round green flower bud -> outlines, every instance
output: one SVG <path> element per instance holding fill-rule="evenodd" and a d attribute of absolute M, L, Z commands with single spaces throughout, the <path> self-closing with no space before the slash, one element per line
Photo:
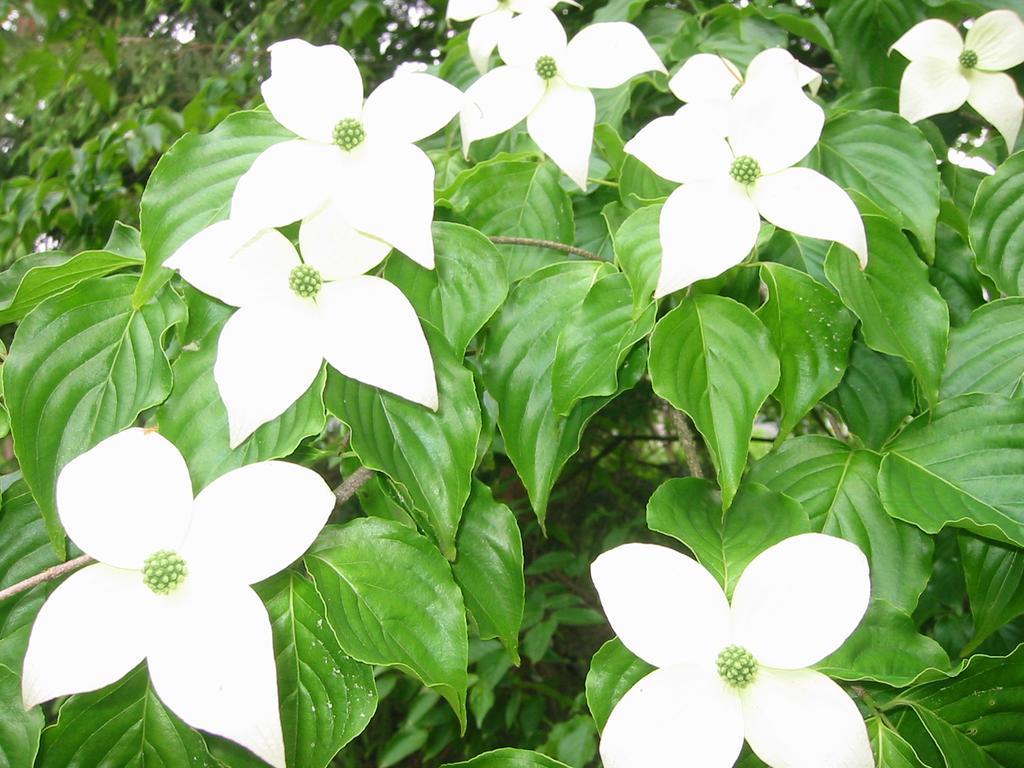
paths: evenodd
<path fill-rule="evenodd" d="M 294 293 L 303 298 L 315 298 L 319 292 L 322 286 L 322 278 L 318 270 L 311 266 L 302 263 L 291 271 L 289 277 L 289 286 Z"/>
<path fill-rule="evenodd" d="M 962 51 L 959 57 L 959 62 L 962 67 L 966 69 L 971 69 L 978 65 L 978 56 L 976 52 L 972 50 L 966 49 Z"/>
<path fill-rule="evenodd" d="M 333 139 L 334 143 L 346 151 L 350 151 L 362 143 L 365 138 L 365 131 L 362 123 L 358 120 L 354 118 L 345 118 L 337 123 L 333 132 Z"/>
<path fill-rule="evenodd" d="M 175 552 L 168 550 L 160 550 L 153 554 L 144 561 L 142 572 L 144 583 L 155 593 L 163 595 L 170 594 L 182 584 L 188 573 L 185 561 Z"/>
<path fill-rule="evenodd" d="M 753 157 L 747 156 L 740 156 L 735 159 L 732 164 L 730 170 L 730 174 L 734 180 L 741 184 L 748 185 L 753 184 L 761 175 L 761 169 L 759 163 Z"/>
<path fill-rule="evenodd" d="M 539 57 L 536 62 L 535 68 L 538 75 L 545 80 L 549 80 L 556 76 L 557 72 L 557 65 L 554 58 L 547 55 Z"/>
<path fill-rule="evenodd" d="M 758 670 L 758 664 L 753 655 L 743 647 L 732 645 L 722 650 L 717 658 L 717 668 L 720 676 L 729 685 L 735 688 L 740 689 L 747 687 L 755 678 Z"/>

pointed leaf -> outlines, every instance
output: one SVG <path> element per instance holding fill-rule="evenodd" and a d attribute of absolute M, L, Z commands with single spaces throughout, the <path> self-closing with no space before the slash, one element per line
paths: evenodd
<path fill-rule="evenodd" d="M 988 393 L 1012 396 L 1018 389 L 1024 374 L 1024 298 L 1003 298 L 982 306 L 973 312 L 966 324 L 950 331 L 949 347 L 940 394 L 945 399 L 968 393 Z"/>
<path fill-rule="evenodd" d="M 1001 292 L 1010 296 L 1024 295 L 1024 151 L 1011 156 L 998 167 L 995 174 L 984 179 L 979 186 L 970 218 L 970 241 L 976 256 L 979 270 L 991 278 Z"/>
<path fill-rule="evenodd" d="M 586 681 L 586 695 L 587 703 L 599 730 L 603 729 L 616 704 L 638 681 L 656 668 L 637 657 L 616 637 L 604 643 L 592 658 Z"/>

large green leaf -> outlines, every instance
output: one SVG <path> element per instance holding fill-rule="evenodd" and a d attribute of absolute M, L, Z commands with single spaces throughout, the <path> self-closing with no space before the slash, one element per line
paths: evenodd
<path fill-rule="evenodd" d="M 826 258 L 825 272 L 847 306 L 859 317 L 866 342 L 875 350 L 900 357 L 908 362 L 929 403 L 937 403 L 949 329 L 948 306 L 928 280 L 927 269 L 896 225 L 881 216 L 868 215 L 864 217 L 871 256 L 866 269 L 861 270 L 853 253 L 843 248 L 833 247 Z"/>
<path fill-rule="evenodd" d="M 995 174 L 987 178 L 979 185 L 970 219 L 970 238 L 980 271 L 992 278 L 1000 291 L 1011 296 L 1024 295 L 1024 152 L 1018 152 L 1010 157 L 998 167 Z"/>
<path fill-rule="evenodd" d="M 511 748 L 502 748 L 485 753 L 463 762 L 446 764 L 441 768 L 570 768 L 566 764 L 537 752 L 527 750 Z"/>
<path fill-rule="evenodd" d="M 806 436 L 788 440 L 776 451 L 754 464 L 748 479 L 799 500 L 814 529 L 845 538 L 857 544 L 866 553 L 870 564 L 873 595 L 908 613 L 914 609 L 931 573 L 933 547 L 931 539 L 915 527 L 892 519 L 886 512 L 879 497 L 877 479 L 880 457 L 869 451 L 856 451 L 834 439 L 822 436 Z"/>
<path fill-rule="evenodd" d="M 45 723 L 43 712 L 38 706 L 26 711 L 22 705 L 20 676 L 7 667 L 0 665 L 0 764 L 6 768 L 28 768 L 33 765 L 38 750 L 41 732 Z"/>
<path fill-rule="evenodd" d="M 164 400 L 171 388 L 171 371 L 163 350 L 163 339 L 169 328 L 185 318 L 184 304 L 168 289 L 137 310 L 131 302 L 137 280 L 128 275 L 91 279 L 38 305 L 19 326 L 3 372 L 5 393 L 21 468 L 45 519 L 52 544 L 62 556 L 65 550 L 63 531 L 56 516 L 55 489 L 58 472 L 66 463 L 105 438 L 131 425 L 141 411 Z"/>
<path fill-rule="evenodd" d="M 837 386 L 842 378 L 850 350 L 855 320 L 834 293 L 803 272 L 775 263 L 763 263 L 760 269 L 761 278 L 768 288 L 768 299 L 756 313 L 768 330 L 780 362 L 780 382 L 774 394 L 782 406 L 783 414 L 779 428 L 782 435 L 788 434 L 822 397 Z"/>
<path fill-rule="evenodd" d="M 944 400 L 965 393 L 985 393 L 1014 395 L 1024 374 L 1024 298 L 1004 298 L 984 305 L 975 310 L 966 324 L 950 331 L 948 354 L 942 380 L 941 395 Z"/>
<path fill-rule="evenodd" d="M 974 625 L 971 647 L 976 647 L 1004 624 L 1024 614 L 1024 551 L 1018 548 L 964 534 L 959 536 L 961 558 Z"/>
<path fill-rule="evenodd" d="M 244 111 L 230 115 L 208 134 L 187 134 L 176 142 L 161 158 L 152 172 L 141 200 L 141 242 L 147 259 L 135 295 L 136 307 L 146 302 L 169 277 L 171 272 L 161 266 L 184 242 L 207 226 L 228 216 L 231 199 L 237 181 L 250 167 L 258 155 L 274 144 L 295 136 L 283 127 L 266 111 Z"/>
<path fill-rule="evenodd" d="M 262 584 L 258 591 L 266 603 L 272 626 L 277 668 L 281 714 L 287 764 L 296 768 L 325 768 L 339 750 L 366 727 L 377 706 L 377 692 L 372 669 L 345 654 L 327 620 L 325 605 L 311 583 L 294 571 L 287 571 Z"/>
<path fill-rule="evenodd" d="M 834 33 L 844 80 L 851 88 L 868 88 L 874 86 L 898 87 L 901 73 L 906 63 L 898 54 L 889 55 L 889 48 L 902 34 L 924 18 L 924 4 L 902 0 L 845 0 L 830 6 L 825 18 Z"/>
<path fill-rule="evenodd" d="M 658 204 L 642 208 L 631 214 L 616 230 L 613 241 L 616 259 L 627 278 L 633 291 L 635 308 L 639 309 L 650 303 L 656 286 L 662 257 L 659 228 L 662 205 Z"/>
<path fill-rule="evenodd" d="M 879 480 L 882 501 L 891 516 L 913 523 L 929 533 L 935 533 L 948 525 L 963 528 L 979 535 L 1024 547 L 1024 475 L 1020 471 L 1021 457 L 1024 453 L 1024 402 L 995 395 L 964 395 L 945 402 L 913 421 L 891 444 L 882 464 Z"/>
<path fill-rule="evenodd" d="M 440 405 L 436 412 L 392 394 L 346 377 L 331 368 L 324 396 L 328 409 L 352 429 L 352 446 L 364 465 L 383 472 L 407 491 L 413 505 L 410 510 L 420 527 L 431 536 L 448 559 L 455 559 L 455 540 L 463 508 L 469 496 L 481 424 L 480 406 L 473 377 L 439 332 L 429 326 L 425 326 L 437 377 Z"/>
<path fill-rule="evenodd" d="M 939 202 L 940 179 L 935 154 L 921 131 L 896 114 L 877 110 L 843 112 L 826 124 L 817 148 L 822 171 L 841 186 L 859 191 L 878 206 L 897 224 L 913 233 L 927 254 L 934 255 Z M 874 255 L 874 244 L 869 238 L 869 245 Z"/>
<path fill-rule="evenodd" d="M 145 666 L 140 666 L 118 682 L 98 691 L 71 696 L 60 708 L 57 723 L 44 731 L 39 768 L 121 768 L 132 765 L 142 768 L 172 766 L 197 766 L 201 768 L 215 768 L 216 763 L 208 752 L 202 737 L 186 725 L 161 703 L 153 690 Z"/>
<path fill-rule="evenodd" d="M 315 550 L 306 556 L 305 563 L 327 608 L 328 618 L 345 653 L 363 663 L 398 667 L 438 692 L 450 704 L 465 729 L 468 650 L 467 626 L 462 595 L 452 576 L 450 566 L 429 541 L 407 526 L 378 518 L 362 518 L 324 531 Z"/>
<path fill-rule="evenodd" d="M 779 383 L 779 363 L 766 328 L 750 310 L 733 300 L 713 295 L 702 295 L 687 299 L 659 321 L 651 337 L 649 368 L 654 391 L 691 417 L 707 443 L 716 468 L 725 506 L 731 503 L 745 466 L 754 419 L 764 401 Z"/>
<path fill-rule="evenodd" d="M 920 759 L 912 747 L 898 732 L 894 730 L 880 718 L 873 718 L 867 722 L 869 734 L 875 752 L 878 768 L 929 768 Z"/>
<path fill-rule="evenodd" d="M 613 638 L 602 645 L 592 658 L 585 685 L 587 703 L 599 730 L 603 729 L 616 704 L 639 680 L 654 670 L 654 667 L 640 659 L 630 652 L 618 638 Z"/>

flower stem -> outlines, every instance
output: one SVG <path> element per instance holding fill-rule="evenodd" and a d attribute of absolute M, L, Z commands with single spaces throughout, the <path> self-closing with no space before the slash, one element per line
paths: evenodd
<path fill-rule="evenodd" d="M 598 261 L 605 261 L 600 256 L 584 249 L 554 241 L 540 239 L 516 237 L 495 236 L 490 238 L 491 242 L 497 245 L 515 245 L 545 248 L 583 257 L 587 259 Z"/>

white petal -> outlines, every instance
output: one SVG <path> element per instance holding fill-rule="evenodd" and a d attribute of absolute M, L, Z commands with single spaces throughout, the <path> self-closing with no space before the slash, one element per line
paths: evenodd
<path fill-rule="evenodd" d="M 761 664 L 782 669 L 796 669 L 814 664 L 841 646 L 859 623 L 867 607 L 870 595 L 870 582 L 867 560 L 857 546 L 842 539 L 821 534 L 811 533 L 787 538 L 758 555 L 744 570 L 734 591 L 732 603 L 733 625 L 736 643 L 747 649 Z"/>
<path fill-rule="evenodd" d="M 193 522 L 180 552 L 191 571 L 210 573 L 219 580 L 253 584 L 278 572 L 300 557 L 309 547 L 326 522 L 336 503 L 333 492 L 316 472 L 298 465 L 280 461 L 268 461 L 248 465 L 229 471 L 204 488 L 195 499 Z"/>
<path fill-rule="evenodd" d="M 807 669 L 793 671 L 760 669 L 756 679 L 741 695 L 746 738 L 752 749 L 762 761 L 775 768 L 873 768 L 874 762 L 864 721 L 852 699 L 834 682 L 820 673 Z"/>
<path fill-rule="evenodd" d="M 346 177 L 342 195 L 348 220 L 355 229 L 384 241 L 428 269 L 434 267 L 434 250 L 431 230 L 434 208 L 434 168 L 426 154 L 413 144 L 368 139 L 349 155 L 345 168 Z"/>
<path fill-rule="evenodd" d="M 424 334 L 412 305 L 396 286 L 380 278 L 363 276 L 326 284 L 319 299 L 324 356 L 331 365 L 345 375 L 436 410 L 438 406 L 437 388 L 432 358 Z"/>
<path fill-rule="evenodd" d="M 964 47 L 964 43 L 958 30 L 948 22 L 937 19 L 928 19 L 917 24 L 905 33 L 890 47 L 890 51 L 895 50 L 912 62 L 926 58 L 937 58 L 952 62 L 956 62 Z"/>
<path fill-rule="evenodd" d="M 596 110 L 595 100 L 589 90 L 571 85 L 556 77 L 549 85 L 543 97 L 526 120 L 529 134 L 539 147 L 582 189 L 586 189 Z"/>
<path fill-rule="evenodd" d="M 723 138 L 701 121 L 686 119 L 687 110 L 683 110 L 681 114 L 657 118 L 638 132 L 624 147 L 626 152 L 633 155 L 659 175 L 672 181 L 691 182 L 724 177 L 728 172 L 733 159 L 729 146 Z"/>
<path fill-rule="evenodd" d="M 383 82 L 371 93 L 366 102 L 363 113 L 364 126 L 368 135 L 403 142 L 412 142 L 428 137 L 447 125 L 460 110 L 464 97 L 461 91 L 440 78 L 426 73 L 416 72 L 397 75 Z"/>
<path fill-rule="evenodd" d="M 725 686 L 712 665 L 704 668 L 678 667 L 656 670 L 639 681 L 627 692 L 612 711 L 601 737 L 600 751 L 604 768 L 681 768 L 685 766 L 696 768 L 731 768 L 739 754 L 743 744 L 743 716 L 739 697 Z"/>
<path fill-rule="evenodd" d="M 656 667 L 667 667 L 681 664 L 713 667 L 716 656 L 730 642 L 729 607 L 723 591 L 711 574 L 694 560 L 666 547 L 633 543 L 619 546 L 600 555 L 591 566 L 591 575 L 606 615 L 614 631 L 630 651 Z"/>
<path fill-rule="evenodd" d="M 334 203 L 326 206 L 303 222 L 299 232 L 299 240 L 304 262 L 318 269 L 325 279 L 331 280 L 363 274 L 378 265 L 389 254 L 391 247 L 381 240 L 358 232 L 347 222 L 344 205 Z"/>
<path fill-rule="evenodd" d="M 228 415 L 230 446 L 236 447 L 260 426 L 282 414 L 311 384 L 319 372 L 323 359 L 318 337 L 315 305 L 293 296 L 259 302 L 239 309 L 226 322 L 219 337 L 214 376 Z"/>
<path fill-rule="evenodd" d="M 275 661 L 269 617 L 257 594 L 248 586 L 229 586 L 188 578 L 182 586 L 168 597 L 153 628 L 148 657 L 149 672 L 155 691 L 164 704 L 189 725 L 237 742 L 276 768 L 286 768 L 279 711 Z"/>
<path fill-rule="evenodd" d="M 834 182 L 816 171 L 806 168 L 790 168 L 760 178 L 752 187 L 752 198 L 762 216 L 777 227 L 803 236 L 839 242 L 857 254 L 863 267 L 867 264 L 868 256 L 865 231 L 858 209 L 848 194 Z"/>
<path fill-rule="evenodd" d="M 513 19 L 498 42 L 499 54 L 505 64 L 534 71 L 538 57 L 549 55 L 559 61 L 566 48 L 567 41 L 565 32 L 560 22 L 552 11 L 535 8 Z"/>
<path fill-rule="evenodd" d="M 659 227 L 662 250 L 662 260 L 655 297 L 664 296 L 702 279 L 713 277 L 742 262 L 756 243 L 761 220 L 756 208 L 742 187 L 726 177 L 721 181 L 706 181 L 684 185 L 670 195 L 662 210 Z"/>
<path fill-rule="evenodd" d="M 150 600 L 155 597 L 144 584 L 139 571 L 119 570 L 97 562 L 74 573 L 51 594 L 38 613 L 31 631 L 22 674 L 23 700 L 26 708 L 59 696 L 96 690 L 119 679 L 142 661 L 146 652 L 145 636 L 146 616 Z"/>
<path fill-rule="evenodd" d="M 967 32 L 964 47 L 975 52 L 978 57 L 977 67 L 984 70 L 1001 71 L 1014 67 L 1024 61 L 1024 23 L 1016 13 L 1008 10 L 996 10 L 985 14 L 976 20 Z"/>
<path fill-rule="evenodd" d="M 797 64 L 798 81 L 801 87 L 808 87 L 813 95 L 817 94 L 823 81 L 822 75 L 818 71 L 799 62 Z"/>
<path fill-rule="evenodd" d="M 466 90 L 464 105 L 460 115 L 463 148 L 466 153 L 471 142 L 499 134 L 510 129 L 527 117 L 545 93 L 545 82 L 533 71 L 502 65 L 484 75 Z"/>
<path fill-rule="evenodd" d="M 1002 134 L 1010 152 L 1014 150 L 1024 111 L 1024 104 L 1013 79 L 1007 74 L 972 71 L 967 73 L 970 90 L 967 101 L 973 108 Z"/>
<path fill-rule="evenodd" d="M 806 96 L 794 81 L 769 83 L 762 80 L 745 86 L 738 91 L 731 104 L 729 141 L 736 156 L 751 156 L 757 160 L 765 174 L 793 166 L 809 153 L 819 139 L 824 122 L 824 113 L 821 107 Z"/>
<path fill-rule="evenodd" d="M 304 218 L 320 208 L 329 197 L 340 176 L 341 150 L 335 146 L 300 139 L 275 144 L 259 155 L 250 168 L 239 180 L 232 197 L 231 218 L 258 229 L 284 226 Z"/>
<path fill-rule="evenodd" d="M 140 568 L 147 557 L 159 549 L 174 549 L 183 538 L 191 517 L 192 491 L 188 469 L 180 453 L 168 440 L 152 430 L 132 428 L 109 437 L 67 464 L 57 478 L 56 499 L 59 517 L 68 535 L 82 550 L 103 563 L 122 568 Z"/>
<path fill-rule="evenodd" d="M 632 24 L 624 22 L 607 22 L 592 24 L 584 28 L 569 42 L 564 55 L 559 62 L 560 74 L 571 84 L 587 88 L 614 88 L 626 82 L 635 76 L 649 71 L 666 72 L 665 68 L 657 54 L 639 29 Z"/>
<path fill-rule="evenodd" d="M 447 7 L 447 17 L 452 20 L 457 21 L 467 21 L 496 11 L 499 7 L 499 0 L 449 0 Z"/>
<path fill-rule="evenodd" d="M 209 226 L 192 237 L 167 260 L 164 265 L 178 270 L 182 277 L 195 288 L 232 306 L 238 306 L 288 291 L 288 278 L 291 270 L 300 263 L 298 255 L 288 239 L 273 229 L 254 232 L 250 226 L 234 220 L 228 219 Z"/>
<path fill-rule="evenodd" d="M 907 120 L 913 123 L 932 115 L 954 111 L 963 104 L 969 94 L 969 85 L 960 66 L 956 61 L 927 57 L 911 62 L 904 71 L 901 81 L 899 97 L 899 112 Z"/>
<path fill-rule="evenodd" d="M 483 74 L 488 70 L 491 56 L 513 17 L 513 13 L 505 9 L 498 9 L 493 12 L 482 15 L 474 21 L 470 28 L 467 42 L 471 58 L 478 70 Z"/>
<path fill-rule="evenodd" d="M 300 136 L 320 142 L 330 142 L 336 125 L 342 118 L 359 116 L 362 105 L 362 79 L 357 66 L 349 53 L 336 45 L 314 46 L 302 40 L 292 39 L 270 45 L 272 76 L 262 84 L 261 91 L 267 106 L 279 123 Z"/>
<path fill-rule="evenodd" d="M 754 57 L 747 69 L 744 85 L 755 86 L 777 87 L 791 84 L 796 87 L 802 87 L 809 81 L 806 70 L 820 79 L 816 72 L 798 62 L 787 50 L 780 48 L 771 48 L 763 51 Z"/>
<path fill-rule="evenodd" d="M 731 97 L 734 88 L 742 83 L 742 77 L 738 69 L 726 59 L 716 54 L 700 53 L 689 57 L 682 67 L 669 81 L 669 88 L 676 97 L 685 102 L 716 101 L 728 101 Z"/>

